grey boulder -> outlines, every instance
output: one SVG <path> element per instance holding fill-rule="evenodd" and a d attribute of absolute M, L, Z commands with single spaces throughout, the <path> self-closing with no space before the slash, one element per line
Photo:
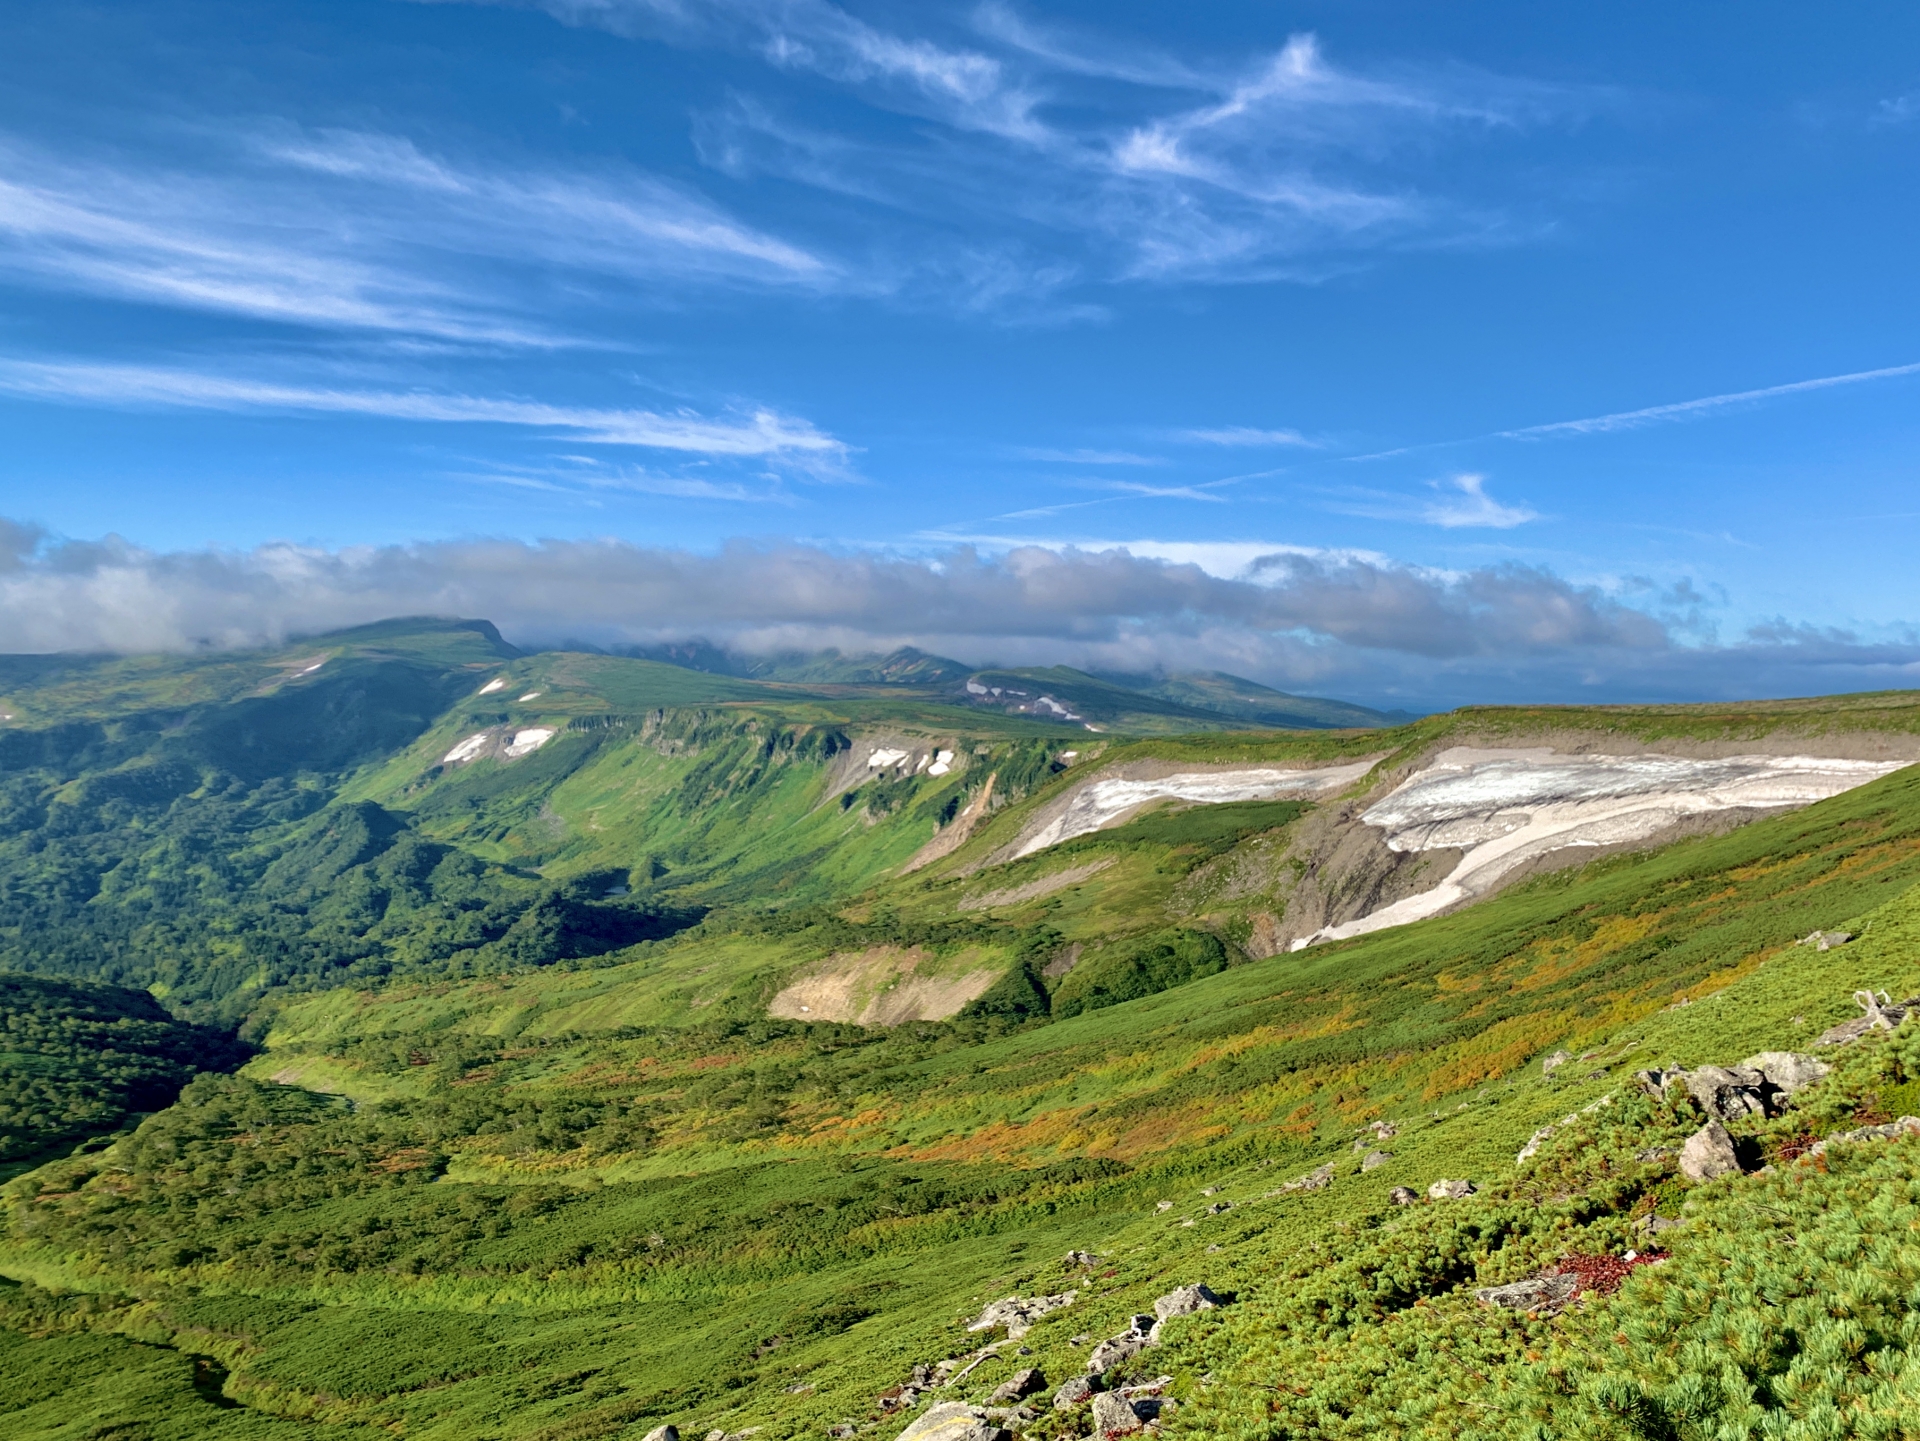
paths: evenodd
<path fill-rule="evenodd" d="M 1756 1070 L 1762 1075 L 1767 1085 L 1781 1096 L 1788 1097 L 1822 1080 L 1831 1069 L 1828 1064 L 1809 1054 L 1769 1050 L 1748 1058 L 1741 1063 L 1742 1068 Z"/>
<path fill-rule="evenodd" d="M 1086 1377 L 1075 1377 L 1070 1379 L 1055 1392 L 1053 1402 L 1055 1409 L 1064 1410 L 1083 1404 L 1096 1393 L 1092 1381 Z"/>
<path fill-rule="evenodd" d="M 995 1390 L 989 1398 L 990 1404 L 1008 1404 L 1016 1402 L 1045 1388 L 1047 1379 L 1039 1368 L 1024 1368 Z"/>
<path fill-rule="evenodd" d="M 1362 1172 L 1370 1171 L 1385 1163 L 1393 1158 L 1393 1153 L 1381 1150 L 1371 1150 L 1363 1158 L 1361 1164 Z"/>
<path fill-rule="evenodd" d="M 1686 1089 L 1708 1116 L 1721 1121 L 1736 1120 L 1747 1115 L 1766 1115 L 1767 1109 L 1763 1089 L 1767 1080 L 1759 1070 L 1745 1067 L 1730 1068 L 1709 1065 L 1699 1067 L 1685 1076 Z"/>
<path fill-rule="evenodd" d="M 1435 1182 L 1428 1188 L 1427 1195 L 1433 1200 L 1463 1199 L 1474 1194 L 1477 1189 L 1471 1181 L 1460 1179 L 1443 1179 Z"/>
<path fill-rule="evenodd" d="M 1133 1401 L 1117 1393 L 1108 1392 L 1096 1395 L 1093 1399 L 1093 1422 L 1096 1436 L 1107 1436 L 1127 1434 L 1141 1430 L 1146 1423 Z"/>
<path fill-rule="evenodd" d="M 1920 1005 L 1920 997 L 1911 997 L 1895 1005 L 1884 990 L 1877 994 L 1868 989 L 1854 992 L 1853 1000 L 1863 1009 L 1863 1015 L 1829 1029 L 1817 1039 L 1816 1044 L 1827 1045 L 1846 1044 L 1875 1029 L 1893 1030 L 1905 1019 L 1910 1009 Z"/>
<path fill-rule="evenodd" d="M 646 1434 L 642 1441 L 680 1441 L 680 1434 L 674 1425 L 668 1424 L 654 1429 Z"/>
<path fill-rule="evenodd" d="M 1419 1198 L 1417 1193 L 1410 1188 L 1403 1186 L 1395 1186 L 1389 1193 L 1389 1201 L 1396 1206 L 1403 1206 L 1415 1203 Z"/>
<path fill-rule="evenodd" d="M 1708 1181 L 1724 1175 L 1738 1173 L 1740 1168 L 1732 1138 L 1720 1121 L 1711 1121 L 1690 1138 L 1682 1149 L 1678 1165 L 1683 1175 L 1696 1182 Z"/>

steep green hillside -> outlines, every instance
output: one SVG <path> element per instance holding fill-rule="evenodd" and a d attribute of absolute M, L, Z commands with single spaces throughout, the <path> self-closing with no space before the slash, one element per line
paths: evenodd
<path fill-rule="evenodd" d="M 1795 811 L 1525 880 L 1456 914 L 1292 953 L 1257 945 L 1271 877 L 1327 819 L 1446 745 L 1901 748 L 1920 725 L 1920 695 L 1732 707 L 1469 711 L 1383 732 L 1097 737 L 1018 717 L 607 656 L 505 654 L 483 631 L 397 628 L 254 658 L 51 666 L 15 682 L 24 721 L 0 735 L 18 808 L 6 902 L 13 970 L 127 976 L 181 1009 L 232 1018 L 259 1048 L 245 1063 L 140 1002 L 41 978 L 11 980 L 26 1076 L 61 1076 L 72 1115 L 38 1102 L 36 1146 L 99 1138 L 0 1187 L 0 1413 L 8 1436 L 581 1438 L 684 1434 L 894 1437 L 933 1400 L 981 1402 L 1023 1367 L 1045 1371 L 1038 1405 L 1001 1423 L 1036 1439 L 1088 1435 L 1091 1411 L 1047 1396 L 1175 1286 L 1203 1282 L 1220 1300 L 1105 1372 L 1107 1386 L 1168 1376 L 1159 1428 L 1188 1436 L 1907 1436 L 1915 1407 L 1920 1136 L 1816 1143 L 1920 1111 L 1915 1022 L 1821 1052 L 1832 1075 L 1727 1127 L 1750 1172 L 1691 1184 L 1676 1155 L 1705 1119 L 1678 1089 L 1648 1097 L 1633 1074 L 1796 1050 L 1859 1010 L 1854 991 L 1920 991 L 1920 767 Z M 1151 805 L 1013 860 L 1013 844 L 1095 778 L 1354 764 L 1367 777 L 1318 798 Z M 1018 1339 L 964 1328 L 985 1303 L 1011 1295 L 1072 1295 Z M 1559 1267 L 1586 1289 L 1529 1313 L 1473 1296 Z M 287 694 L 332 729 L 260 721 Z M 148 792 L 107 777 L 167 765 L 181 773 Z M 948 1358 L 951 1385 L 899 1388 Z M 1825 950 L 1798 943 L 1816 929 L 1860 936 Z M 1424 1199 L 1445 1178 L 1474 1186 L 1463 1199 Z"/>
<path fill-rule="evenodd" d="M 222 1033 L 176 1021 L 145 991 L 0 973 L 0 1175 L 10 1175 L 65 1152 L 84 1139 L 115 1131 L 142 1112 L 157 1111 L 171 1104 L 183 1084 L 200 1070 L 223 1071 L 237 1067 L 247 1052 Z"/>

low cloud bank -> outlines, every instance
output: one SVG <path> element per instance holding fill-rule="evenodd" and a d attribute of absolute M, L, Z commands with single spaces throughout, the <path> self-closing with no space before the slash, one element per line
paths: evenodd
<path fill-rule="evenodd" d="M 1447 574 L 1362 558 L 1284 554 L 1260 558 L 1240 579 L 1126 552 L 1021 547 L 993 556 L 962 545 L 935 557 L 888 556 L 800 545 L 732 543 L 713 555 L 609 541 L 464 540 L 336 551 L 274 543 L 251 550 L 150 551 L 120 540 L 60 541 L 33 527 L 0 520 L 0 651 L 175 651 L 257 645 L 402 614 L 487 617 L 523 646 L 572 641 L 603 645 L 701 637 L 749 651 L 832 646 L 861 652 L 909 643 L 975 663 L 1064 663 L 1104 668 L 1228 669 L 1288 689 L 1312 689 L 1400 704 L 1450 705 L 1472 700 L 1683 699 L 1920 685 L 1920 645 L 1860 645 L 1847 636 L 1777 627 L 1734 646 L 1681 645 L 1667 620 L 1536 568 L 1510 565 Z"/>

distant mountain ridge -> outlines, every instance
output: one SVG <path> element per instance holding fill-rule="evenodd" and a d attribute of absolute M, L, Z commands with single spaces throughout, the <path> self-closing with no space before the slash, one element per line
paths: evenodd
<path fill-rule="evenodd" d="M 921 690 L 930 698 L 953 698 L 973 706 L 1097 729 L 1190 729 L 1236 722 L 1249 727 L 1284 729 L 1376 728 L 1403 724 L 1418 717 L 1407 711 L 1386 712 L 1339 700 L 1293 695 L 1226 672 L 1201 672 L 1149 675 L 1113 672 L 1091 673 L 1068 667 L 977 667 L 907 646 L 883 655 L 846 655 L 836 649 L 760 657 L 743 655 L 702 640 L 623 648 L 618 653 L 708 673 L 791 684 L 900 687 Z"/>

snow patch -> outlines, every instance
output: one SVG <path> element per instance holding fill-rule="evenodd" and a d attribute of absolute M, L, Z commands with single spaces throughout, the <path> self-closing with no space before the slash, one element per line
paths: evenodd
<path fill-rule="evenodd" d="M 1446 750 L 1360 817 L 1385 832 L 1389 848 L 1402 852 L 1457 848 L 1466 852 L 1451 873 L 1435 888 L 1293 942 L 1295 951 L 1320 940 L 1341 939 L 1419 920 L 1489 892 L 1506 874 L 1540 856 L 1569 847 L 1595 847 L 1642 842 L 1686 818 L 1734 809 L 1784 810 L 1812 804 L 1884 776 L 1906 764 L 1803 756 L 1743 756 L 1709 760 L 1664 756 L 1564 756 L 1545 750 L 1498 750 L 1460 747 Z"/>
<path fill-rule="evenodd" d="M 326 662 L 324 657 L 322 659 L 306 666 L 294 674 L 298 675 L 308 675 L 320 669 Z"/>
<path fill-rule="evenodd" d="M 885 768 L 897 765 L 907 759 L 909 754 L 907 751 L 887 748 L 873 750 L 867 760 L 867 766 L 871 769 Z"/>
<path fill-rule="evenodd" d="M 505 747 L 505 754 L 510 758 L 516 758 L 534 752 L 546 743 L 557 733 L 554 728 L 538 727 L 520 730 L 516 732 L 511 743 Z"/>
<path fill-rule="evenodd" d="M 489 733 L 483 732 L 471 736 L 459 742 L 442 757 L 440 765 L 459 764 L 472 760 L 484 750 L 490 740 Z"/>
<path fill-rule="evenodd" d="M 518 697 L 518 703 L 526 703 L 538 698 L 544 693 L 535 689 Z"/>
<path fill-rule="evenodd" d="M 496 678 L 480 688 L 478 694 L 483 695 L 495 693 L 505 688 L 507 684 L 506 678 Z"/>
<path fill-rule="evenodd" d="M 931 763 L 927 768 L 927 775 L 932 776 L 943 776 L 950 773 L 955 754 L 952 750 L 940 750 L 934 753 Z"/>
<path fill-rule="evenodd" d="M 1016 858 L 1106 827 L 1153 801 L 1169 799 L 1202 804 L 1312 796 L 1344 788 L 1363 777 L 1375 763 L 1366 761 L 1340 766 L 1306 770 L 1255 768 L 1176 774 L 1157 779 L 1094 779 L 1075 792 L 1064 808 L 1018 847 Z"/>

